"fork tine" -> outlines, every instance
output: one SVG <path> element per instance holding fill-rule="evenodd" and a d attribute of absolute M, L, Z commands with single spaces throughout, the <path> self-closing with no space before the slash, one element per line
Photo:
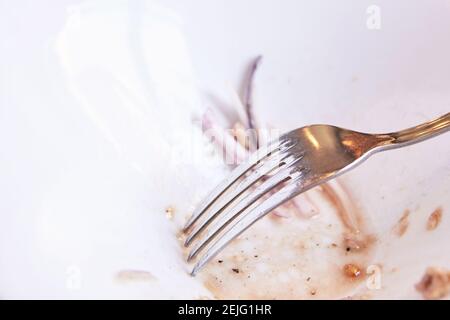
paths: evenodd
<path fill-rule="evenodd" d="M 200 217 L 217 199 L 220 196 L 233 184 L 241 177 L 258 163 L 266 157 L 272 152 L 282 147 L 286 144 L 286 141 L 274 141 L 268 145 L 259 149 L 252 154 L 247 161 L 241 164 L 231 172 L 231 174 L 218 185 L 207 195 L 197 207 L 188 221 L 184 227 L 184 231 L 185 230 L 189 229 Z"/>
<path fill-rule="evenodd" d="M 196 236 L 196 235 L 207 227 L 216 216 L 238 197 L 252 186 L 263 177 L 278 167 L 284 164 L 288 157 L 284 152 L 290 149 L 287 147 L 280 152 L 279 150 L 275 151 L 269 156 L 267 160 L 261 161 L 249 175 L 242 181 L 239 184 L 233 191 L 225 195 L 217 205 L 213 205 L 210 211 L 206 213 L 204 220 L 193 229 L 188 236 L 185 242 L 185 246 L 188 246 Z"/>
<path fill-rule="evenodd" d="M 301 160 L 298 158 L 285 163 L 288 168 L 284 168 L 259 186 L 253 191 L 246 196 L 234 206 L 228 209 L 221 215 L 221 219 L 217 221 L 202 240 L 198 242 L 189 254 L 187 260 L 190 261 L 222 230 L 230 223 L 241 213 L 256 201 L 278 186 L 281 183 L 289 179 L 289 170 L 291 170 L 290 166 Z"/>
<path fill-rule="evenodd" d="M 299 175 L 291 179 L 292 181 L 288 182 L 288 184 L 254 208 L 237 219 L 229 229 L 215 242 L 211 246 L 205 254 L 200 259 L 194 267 L 191 273 L 194 277 L 200 269 L 220 252 L 226 245 L 237 237 L 257 221 L 286 201 L 305 190 L 302 185 L 302 175 L 299 171 Z"/>
<path fill-rule="evenodd" d="M 288 176 L 284 175 L 279 175 L 277 174 L 266 181 L 262 184 L 253 192 L 249 194 L 245 197 L 232 208 L 223 214 L 221 218 L 212 228 L 203 239 L 196 244 L 189 254 L 187 260 L 189 261 L 193 259 L 214 237 L 218 233 L 236 217 L 249 206 L 275 187 L 288 178 Z"/>

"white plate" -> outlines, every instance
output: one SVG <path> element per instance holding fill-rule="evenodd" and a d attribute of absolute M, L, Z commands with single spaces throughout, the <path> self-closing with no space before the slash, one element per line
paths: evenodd
<path fill-rule="evenodd" d="M 210 157 L 204 151 L 197 160 L 175 157 L 176 152 L 186 151 L 188 141 L 204 141 L 192 120 L 206 108 L 233 104 L 233 90 L 240 88 L 243 72 L 250 59 L 259 54 L 264 56 L 255 86 L 255 105 L 262 120 L 283 131 L 311 123 L 329 123 L 367 132 L 392 131 L 428 120 L 449 111 L 450 55 L 450 7 L 448 1 L 378 1 L 378 7 L 373 7 L 369 1 L 230 1 L 182 0 L 156 1 L 46 1 L 1 5 L 0 147 L 0 298 L 192 298 L 225 294 L 216 288 L 212 293 L 203 285 L 207 276 L 193 278 L 188 275 L 177 236 L 181 224 L 198 201 L 227 171 L 221 164 L 204 164 Z M 448 249 L 450 222 L 450 164 L 449 136 L 445 135 L 412 147 L 378 155 L 345 177 L 354 199 L 369 220 L 377 242 L 369 264 L 382 267 L 381 289 L 371 290 L 362 283 L 342 291 L 325 293 L 323 297 L 344 297 L 360 290 L 360 296 L 375 298 L 419 298 L 414 288 L 427 266 L 450 267 Z M 437 207 L 443 207 L 443 221 L 436 231 L 426 232 L 425 227 L 428 216 Z M 407 208 L 411 211 L 409 228 L 401 238 L 391 231 Z M 174 220 L 167 219 L 164 211 L 169 206 L 175 207 Z M 129 275 L 124 269 L 148 272 Z M 237 292 L 242 289 L 237 278 L 234 285 Z"/>

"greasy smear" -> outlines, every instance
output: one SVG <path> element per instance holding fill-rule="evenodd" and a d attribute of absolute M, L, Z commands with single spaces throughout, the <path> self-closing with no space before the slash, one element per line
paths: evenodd
<path fill-rule="evenodd" d="M 407 210 L 405 210 L 403 214 L 395 226 L 394 225 L 393 231 L 397 236 L 402 237 L 406 232 L 409 226 L 409 218 L 410 212 L 407 208 Z"/>
<path fill-rule="evenodd" d="M 157 279 L 148 271 L 137 270 L 122 270 L 116 274 L 115 279 L 119 282 L 123 283 L 138 282 L 144 282 L 153 281 Z"/>
<path fill-rule="evenodd" d="M 346 191 L 337 184 L 325 187 L 322 200 L 317 202 L 319 213 L 312 219 L 305 219 L 294 214 L 287 219 L 262 219 L 229 245 L 197 275 L 204 283 L 206 288 L 218 299 L 306 299 L 341 298 L 351 295 L 366 279 L 365 266 L 370 265 L 373 249 L 374 237 L 369 234 L 365 217 L 349 201 L 350 197 L 346 196 Z M 359 250 L 347 250 L 346 242 L 349 238 L 358 243 Z"/>
<path fill-rule="evenodd" d="M 443 211 L 441 207 L 439 207 L 431 213 L 427 221 L 427 224 L 426 229 L 429 231 L 435 230 L 439 225 L 442 219 Z"/>
<path fill-rule="evenodd" d="M 359 252 L 369 249 L 375 241 L 375 237 L 372 235 L 361 231 L 365 228 L 362 215 L 358 214 L 358 210 L 355 207 L 350 195 L 343 184 L 336 180 L 336 181 L 325 184 L 319 187 L 323 193 L 324 199 L 332 205 L 344 229 L 343 236 L 343 246 L 347 252 Z"/>
<path fill-rule="evenodd" d="M 369 234 L 362 232 L 352 233 L 344 233 L 343 240 L 343 245 L 345 249 L 348 253 L 363 252 L 370 250 L 376 242 L 376 238 L 373 234 Z"/>

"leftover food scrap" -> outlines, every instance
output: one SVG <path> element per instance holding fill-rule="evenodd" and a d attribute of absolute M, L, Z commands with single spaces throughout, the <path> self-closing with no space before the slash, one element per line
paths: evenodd
<path fill-rule="evenodd" d="M 439 207 L 431 213 L 428 219 L 426 229 L 429 231 L 435 230 L 439 225 L 442 219 L 443 210 Z"/>
<path fill-rule="evenodd" d="M 450 292 L 450 271 L 442 268 L 433 267 L 429 267 L 426 271 L 420 282 L 415 286 L 416 290 L 420 292 L 424 299 L 432 300 L 441 299 L 447 296 Z"/>
<path fill-rule="evenodd" d="M 361 268 L 358 266 L 354 264 L 345 264 L 343 268 L 344 275 L 349 278 L 358 278 L 362 273 Z"/>

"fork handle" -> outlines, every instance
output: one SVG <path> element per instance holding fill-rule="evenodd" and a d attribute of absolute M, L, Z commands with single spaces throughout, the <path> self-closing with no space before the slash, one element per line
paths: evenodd
<path fill-rule="evenodd" d="M 401 131 L 384 134 L 377 135 L 379 139 L 380 143 L 377 145 L 383 150 L 397 148 L 417 143 L 436 136 L 446 132 L 450 130 L 450 113 L 448 113 L 434 120 Z"/>

